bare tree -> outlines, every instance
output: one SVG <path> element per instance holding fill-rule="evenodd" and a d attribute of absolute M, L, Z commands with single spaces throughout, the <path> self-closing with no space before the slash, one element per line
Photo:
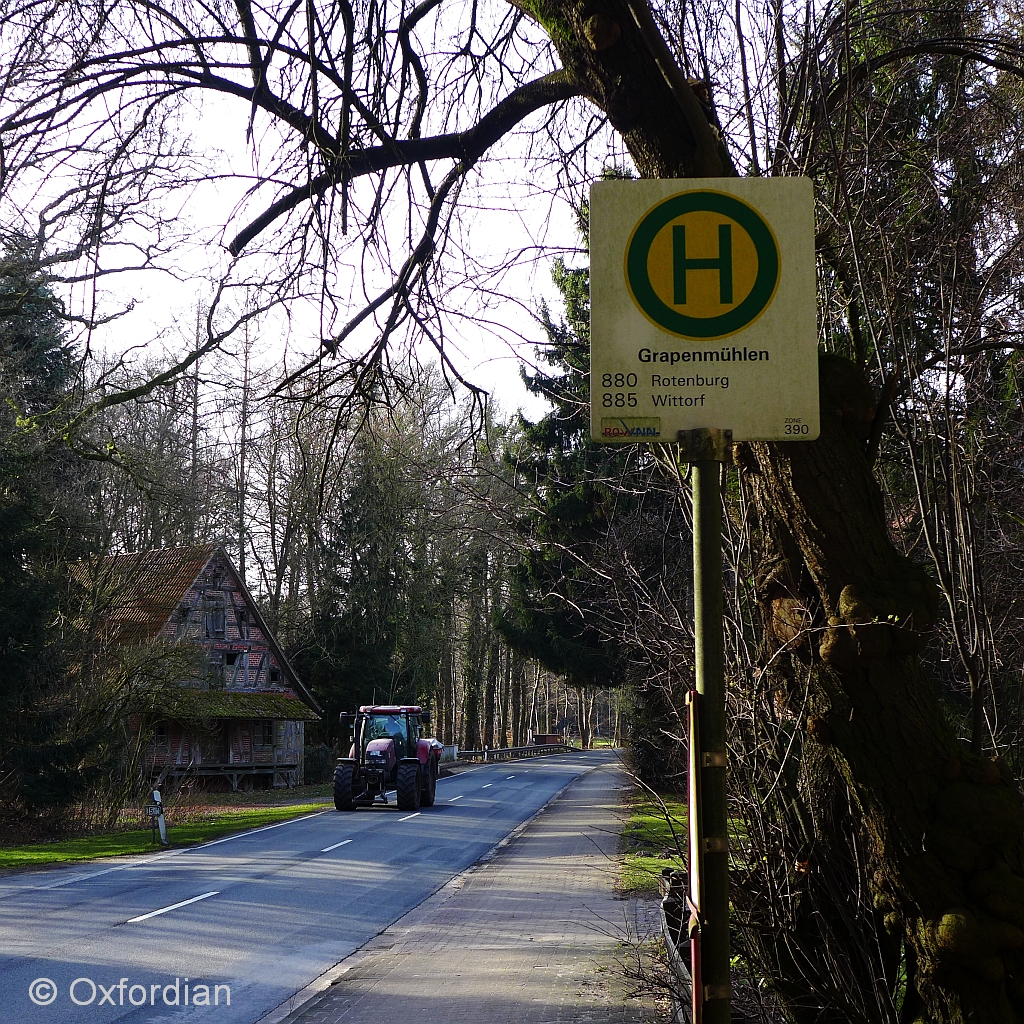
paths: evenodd
<path fill-rule="evenodd" d="M 901 937 L 917 996 L 905 1005 L 925 1021 L 1004 1021 L 1023 1011 L 1020 906 L 1024 889 L 1019 793 L 1002 765 L 963 748 L 921 660 L 944 596 L 929 571 L 897 546 L 874 467 L 892 422 L 904 430 L 930 372 L 964 374 L 973 355 L 1019 345 L 1020 13 L 1011 2 L 978 9 L 954 2 L 929 7 L 773 4 L 767 13 L 738 5 L 724 26 L 718 8 L 653 9 L 638 0 L 522 0 L 513 7 L 364 4 L 190 7 L 52 3 L 4 8 L 0 130 L 5 223 L 19 223 L 38 239 L 38 255 L 71 283 L 100 281 L 130 261 L 108 258 L 119 244 L 142 266 L 173 266 L 173 198 L 211 180 L 210 168 L 174 136 L 174 116 L 199 100 L 232 104 L 259 164 L 219 231 L 227 242 L 200 355 L 232 329 L 231 295 L 259 281 L 260 307 L 317 297 L 323 310 L 322 345 L 309 367 L 361 394 L 390 375 L 401 336 L 433 344 L 454 375 L 447 339 L 457 280 L 440 274 L 443 253 L 463 257 L 456 205 L 498 143 L 527 126 L 526 154 L 559 153 L 560 171 L 572 183 L 618 152 L 602 126 L 611 126 L 638 174 L 649 177 L 807 172 L 818 179 L 824 347 L 837 353 L 822 360 L 822 437 L 812 445 L 738 445 L 737 453 L 757 547 L 757 597 L 770 664 L 791 704 L 803 683 L 808 711 L 828 727 L 819 731 L 825 783 L 806 792 L 825 842 L 835 824 L 839 779 L 847 786 L 871 848 L 873 893 Z M 946 556 L 975 530 L 963 513 L 967 477 L 959 469 L 942 478 L 958 495 L 938 530 L 929 487 L 941 474 L 920 472 L 920 515 L 929 520 L 931 559 L 943 570 L 947 604 L 975 603 L 958 641 L 976 695 L 986 692 L 985 592 L 966 581 L 972 562 Z M 342 255 L 354 248 L 359 297 L 350 307 Z M 79 315 L 87 328 L 102 316 L 90 292 Z"/>

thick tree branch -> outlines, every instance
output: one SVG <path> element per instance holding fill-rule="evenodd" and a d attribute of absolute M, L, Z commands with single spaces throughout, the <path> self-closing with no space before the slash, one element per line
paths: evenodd
<path fill-rule="evenodd" d="M 324 194 L 340 180 L 343 172 L 350 179 L 385 169 L 446 158 L 457 159 L 467 167 L 473 164 L 491 147 L 528 115 L 545 106 L 580 95 L 581 89 L 561 70 L 522 86 L 500 102 L 473 127 L 465 131 L 420 139 L 395 140 L 394 144 L 353 151 L 344 161 L 334 161 L 329 168 L 301 187 L 291 190 L 234 237 L 229 246 L 231 253 L 236 256 L 255 238 L 275 221 L 305 201 Z"/>

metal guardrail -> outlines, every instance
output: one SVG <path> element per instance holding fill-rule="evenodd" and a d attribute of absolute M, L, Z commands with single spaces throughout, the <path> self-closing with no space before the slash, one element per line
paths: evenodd
<path fill-rule="evenodd" d="M 459 761 L 466 760 L 500 761 L 541 756 L 549 754 L 564 753 L 575 748 L 564 744 L 532 744 L 527 746 L 476 750 L 458 750 L 458 757 Z"/>

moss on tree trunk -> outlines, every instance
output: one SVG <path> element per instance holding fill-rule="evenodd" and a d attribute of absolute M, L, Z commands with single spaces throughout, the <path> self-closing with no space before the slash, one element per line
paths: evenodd
<path fill-rule="evenodd" d="M 906 1002 L 926 1022 L 1008 1023 L 1024 1017 L 1024 866 L 1021 855 L 1022 815 L 1020 794 L 1004 764 L 970 755 L 959 745 L 918 658 L 938 611 L 938 593 L 927 573 L 895 549 L 885 522 L 881 494 L 864 452 L 876 410 L 872 392 L 852 362 L 825 356 L 821 363 L 822 434 L 815 442 L 737 445 L 739 468 L 754 488 L 770 571 L 764 579 L 762 609 L 770 633 L 806 664 L 817 741 L 851 788 L 873 850 L 875 899 L 889 929 L 906 937 L 921 998 Z M 567 72 L 620 132 L 641 176 L 661 178 L 733 174 L 713 113 L 670 59 L 644 4 L 612 0 L 522 1 L 518 5 L 547 28 Z"/>
<path fill-rule="evenodd" d="M 875 898 L 890 931 L 901 931 L 914 952 L 923 1021 L 1012 1022 L 1023 1009 L 1024 930 L 1024 866 L 1021 859 L 1022 810 L 1019 792 L 1005 764 L 971 755 L 959 744 L 918 657 L 938 613 L 939 593 L 925 570 L 902 555 L 892 544 L 883 513 L 881 494 L 863 451 L 874 414 L 874 397 L 853 364 L 836 357 L 821 357 L 822 434 L 816 442 L 737 445 L 737 462 L 754 489 L 768 547 L 760 593 L 768 632 L 806 664 L 810 680 L 810 740 L 823 745 L 855 795 L 873 848 Z M 793 627 L 797 612 L 804 617 L 799 629 Z"/>

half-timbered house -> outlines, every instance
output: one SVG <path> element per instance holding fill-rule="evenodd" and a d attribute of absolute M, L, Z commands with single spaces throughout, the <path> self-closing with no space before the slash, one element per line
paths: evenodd
<path fill-rule="evenodd" d="M 102 568 L 111 596 L 105 616 L 107 636 L 119 644 L 184 644 L 196 648 L 193 674 L 145 701 L 146 711 L 132 716 L 131 729 L 144 747 L 142 761 L 149 779 L 201 779 L 212 788 L 244 788 L 298 785 L 303 779 L 304 722 L 318 719 L 319 706 L 295 673 L 224 548 L 213 545 L 159 549 L 143 553 L 112 556 Z"/>

